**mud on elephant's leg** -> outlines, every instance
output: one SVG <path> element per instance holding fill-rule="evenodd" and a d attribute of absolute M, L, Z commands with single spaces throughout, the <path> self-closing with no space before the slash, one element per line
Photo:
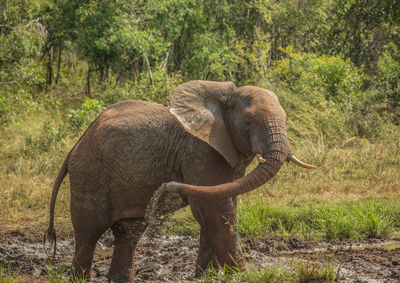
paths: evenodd
<path fill-rule="evenodd" d="M 114 248 L 111 265 L 108 275 L 109 282 L 132 282 L 134 273 L 133 269 L 135 252 L 136 246 L 148 223 L 143 219 L 124 219 L 119 221 L 111 227 L 115 238 L 114 241 Z"/>
<path fill-rule="evenodd" d="M 190 198 L 189 200 L 192 212 L 195 218 L 200 225 L 204 235 L 200 241 L 200 247 L 198 259 L 198 266 L 202 267 L 206 266 L 212 257 L 216 258 L 215 262 L 218 263 L 217 266 L 212 266 L 218 270 L 219 266 L 235 267 L 244 268 L 244 260 L 238 242 L 236 226 L 236 204 L 232 199 L 228 199 L 215 201 L 203 201 Z"/>
<path fill-rule="evenodd" d="M 236 226 L 236 219 L 233 215 L 229 216 L 218 214 L 215 218 L 221 218 L 219 223 L 216 224 L 214 230 L 213 228 L 213 233 L 209 233 L 209 238 L 212 246 L 214 250 L 219 263 L 221 266 L 225 266 L 229 268 L 237 268 L 241 269 L 245 268 L 245 264 L 241 249 L 239 245 Z"/>
<path fill-rule="evenodd" d="M 221 268 L 220 267 L 210 241 L 204 228 L 201 228 L 200 233 L 200 242 L 198 255 L 196 263 L 195 276 L 195 277 L 199 277 L 202 276 L 203 272 L 205 272 L 207 268 L 211 266 L 217 271 Z"/>

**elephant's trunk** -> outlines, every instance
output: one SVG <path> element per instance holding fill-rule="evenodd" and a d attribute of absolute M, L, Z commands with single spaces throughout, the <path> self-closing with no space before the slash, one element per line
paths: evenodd
<path fill-rule="evenodd" d="M 233 197 L 250 191 L 264 184 L 274 177 L 279 170 L 286 159 L 290 151 L 288 147 L 288 142 L 285 134 L 277 133 L 270 137 L 268 143 L 263 146 L 257 146 L 253 149 L 265 147 L 268 148 L 263 158 L 261 155 L 257 155 L 262 161 L 265 157 L 265 162 L 260 164 L 251 172 L 247 175 L 228 183 L 212 186 L 198 186 L 173 182 L 167 184 L 167 189 L 171 192 L 179 192 L 185 195 L 205 199 L 216 199 Z"/>
<path fill-rule="evenodd" d="M 179 192 L 187 196 L 206 199 L 216 199 L 233 197 L 247 192 L 252 190 L 264 184 L 270 180 L 275 174 L 269 171 L 268 167 L 261 164 L 259 164 L 251 173 L 238 179 L 228 183 L 212 186 L 196 186 L 192 185 L 173 182 L 168 183 L 167 186 L 168 191 L 173 192 Z"/>

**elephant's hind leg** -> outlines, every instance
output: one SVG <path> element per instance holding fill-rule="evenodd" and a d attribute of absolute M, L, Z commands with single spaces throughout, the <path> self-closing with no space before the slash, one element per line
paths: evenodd
<path fill-rule="evenodd" d="M 115 238 L 114 243 L 114 248 L 111 265 L 108 276 L 108 280 L 111 282 L 129 282 L 133 281 L 133 269 L 135 252 L 136 246 L 147 225 L 146 221 L 143 219 L 122 219 L 112 226 L 112 230 Z"/>

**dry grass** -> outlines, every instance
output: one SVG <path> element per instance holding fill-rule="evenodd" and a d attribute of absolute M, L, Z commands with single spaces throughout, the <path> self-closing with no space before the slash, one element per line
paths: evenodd
<path fill-rule="evenodd" d="M 73 144 L 73 139 L 67 139 L 64 143 L 58 144 L 54 142 L 41 141 L 44 136 L 43 129 L 46 121 L 51 121 L 56 129 L 56 123 L 61 119 L 59 115 L 52 116 L 44 111 L 40 113 L 29 113 L 18 121 L 8 126 L 3 127 L 0 131 L 0 210 L 0 223 L 2 231 L 20 229 L 38 231 L 42 232 L 47 224 L 50 195 L 53 183 L 68 149 Z M 67 188 L 68 178 L 66 178 L 58 196 L 56 208 L 57 224 L 64 226 L 69 226 L 69 192 Z"/>
<path fill-rule="evenodd" d="M 281 203 L 294 205 L 310 203 L 354 201 L 375 198 L 400 198 L 400 143 L 396 141 L 388 141 L 372 143 L 366 139 L 354 138 L 347 142 L 342 145 L 336 145 L 321 152 L 311 146 L 307 147 L 303 145 L 296 146 L 296 154 L 306 161 L 315 164 L 320 168 L 316 170 L 306 170 L 291 164 L 284 165 L 276 178 L 247 197 L 262 198 L 273 203 Z"/>

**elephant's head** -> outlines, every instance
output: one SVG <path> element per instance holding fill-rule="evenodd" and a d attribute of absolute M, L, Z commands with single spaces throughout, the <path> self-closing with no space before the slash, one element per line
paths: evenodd
<path fill-rule="evenodd" d="M 236 88 L 232 82 L 191 81 L 174 89 L 169 97 L 170 112 L 175 116 L 188 132 L 206 142 L 222 155 L 233 168 L 238 163 L 240 153 L 246 156 L 257 156 L 259 164 L 252 172 L 245 176 L 231 182 L 214 186 L 197 186 L 173 182 L 167 183 L 167 189 L 172 192 L 180 192 L 186 195 L 203 198 L 229 198 L 250 191 L 268 182 L 279 170 L 285 160 L 293 162 L 303 167 L 311 169 L 316 167 L 300 162 L 292 153 L 286 134 L 286 114 L 280 104 L 276 95 L 270 91 L 258 87 L 248 86 Z"/>

